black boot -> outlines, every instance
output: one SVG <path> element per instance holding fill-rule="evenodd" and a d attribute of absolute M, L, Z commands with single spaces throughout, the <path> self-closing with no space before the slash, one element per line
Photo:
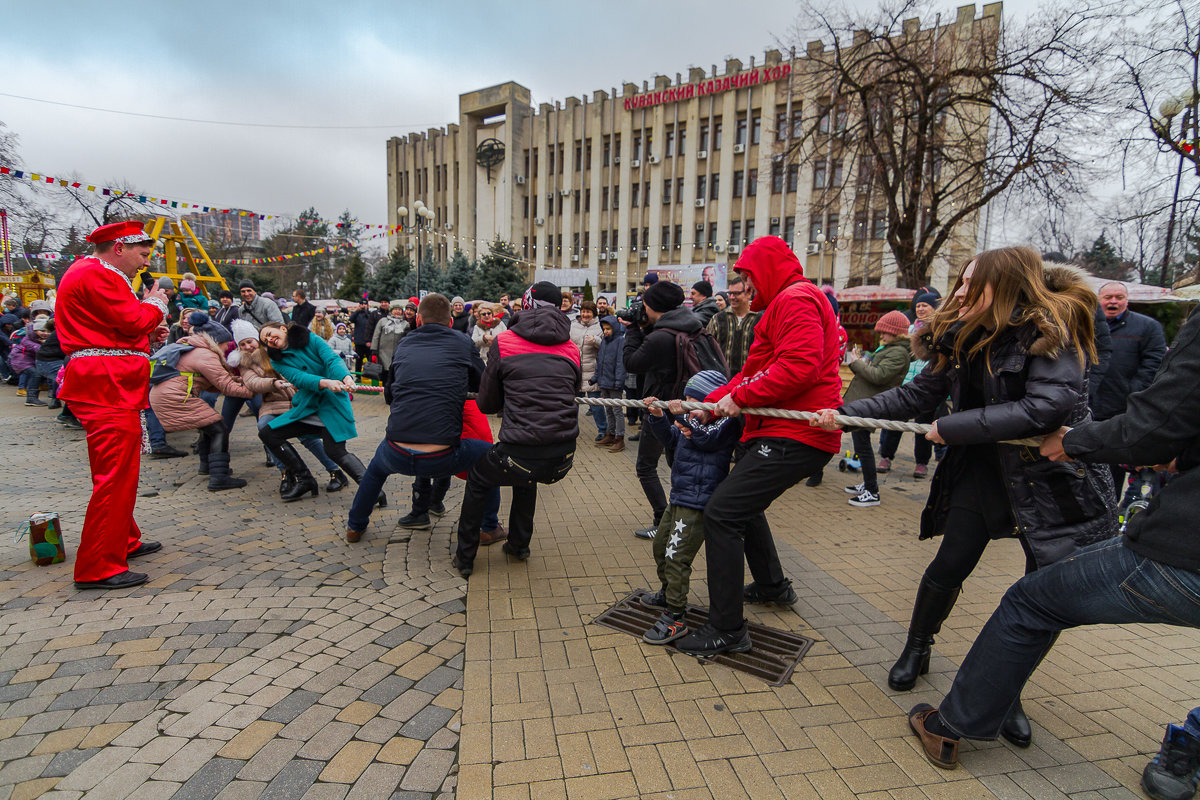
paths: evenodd
<path fill-rule="evenodd" d="M 205 475 L 210 475 L 210 463 L 209 459 L 211 450 L 211 442 L 204 429 L 201 429 L 197 447 L 197 453 L 199 460 L 198 474 Z"/>
<path fill-rule="evenodd" d="M 907 691 L 912 689 L 918 677 L 928 672 L 931 649 L 936 634 L 957 600 L 961 587 L 948 588 L 940 586 L 926 577 L 922 577 L 918 590 L 906 644 L 902 653 L 889 672 L 888 684 L 895 691 Z"/>
<path fill-rule="evenodd" d="M 326 487 L 326 492 L 337 492 L 349 485 L 349 480 L 343 471 L 339 469 L 330 472 L 330 480 Z"/>
<path fill-rule="evenodd" d="M 1023 710 L 1019 698 L 1016 705 L 1012 708 L 1002 727 L 1001 736 L 1016 747 L 1026 748 L 1031 745 L 1032 733 L 1029 721 Z"/>
<path fill-rule="evenodd" d="M 244 487 L 246 483 L 245 479 L 233 478 L 229 467 L 230 457 L 228 452 L 210 453 L 208 457 L 209 473 L 208 491 L 213 492 Z"/>
<path fill-rule="evenodd" d="M 444 500 L 450 486 L 450 477 L 433 479 L 432 484 L 432 495 L 429 510 L 430 515 L 441 517 L 446 513 Z"/>
<path fill-rule="evenodd" d="M 361 483 L 361 479 L 365 473 L 365 467 L 357 456 L 347 451 L 340 459 L 335 459 L 339 464 L 347 475 L 357 484 Z M 383 508 L 387 506 L 387 500 L 385 492 L 381 491 L 376 503 L 376 507 Z"/>
<path fill-rule="evenodd" d="M 284 470 L 281 477 L 281 481 L 279 489 L 279 493 L 281 497 L 290 492 L 295 485 L 295 477 L 290 471 Z"/>
<path fill-rule="evenodd" d="M 284 465 L 288 474 L 293 477 L 294 482 L 290 490 L 281 493 L 281 500 L 286 503 L 301 499 L 310 492 L 314 497 L 319 495 L 319 485 L 299 455 L 290 443 L 285 441 L 270 451 Z"/>

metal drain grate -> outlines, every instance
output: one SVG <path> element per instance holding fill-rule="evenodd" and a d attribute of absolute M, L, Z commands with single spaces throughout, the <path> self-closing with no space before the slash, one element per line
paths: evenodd
<path fill-rule="evenodd" d="M 700 660 L 724 665 L 762 679 L 771 685 L 778 686 L 786 684 L 797 666 L 814 642 L 811 638 L 794 633 L 775 629 L 749 622 L 749 632 L 754 647 L 746 653 L 724 654 Z M 641 597 L 651 593 L 643 589 L 634 591 L 597 617 L 593 622 L 640 638 L 653 625 L 662 612 L 642 605 L 639 601 Z M 708 610 L 688 604 L 685 618 L 689 629 L 694 630 L 707 622 Z M 678 652 L 672 643 L 664 646 Z"/>

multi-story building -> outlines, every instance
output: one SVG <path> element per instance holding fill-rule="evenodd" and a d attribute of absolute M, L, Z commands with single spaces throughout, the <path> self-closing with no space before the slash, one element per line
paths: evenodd
<path fill-rule="evenodd" d="M 761 63 L 726 60 L 723 72 L 698 69 L 617 90 L 532 107 L 529 89 L 511 82 L 460 95 L 458 123 L 387 141 L 389 223 L 396 226 L 419 218 L 398 219 L 397 207 L 412 209 L 417 199 L 434 212 L 433 218 L 391 238 L 391 247 L 421 248 L 443 262 L 456 248 L 478 258 L 497 237 L 513 244 L 534 276 L 578 288 L 587 280 L 602 292 L 632 291 L 647 271 L 664 270 L 683 279 L 722 273 L 746 244 L 761 235 L 782 235 L 800 256 L 810 277 L 832 279 L 837 286 L 877 283 L 896 286 L 895 262 L 885 244 L 887 217 L 879 202 L 872 203 L 870 187 L 828 148 L 828 157 L 784 158 L 789 146 L 812 123 L 827 134 L 845 124 L 837 110 L 805 83 L 805 60 L 822 57 L 823 44 L 814 41 L 803 55 L 788 59 L 771 49 Z M 933 266 L 931 284 L 944 287 L 950 264 L 974 251 L 977 219 L 959 226 L 955 239 Z M 953 25 L 976 25 L 975 6 L 964 6 Z M 999 4 L 984 8 L 984 17 L 997 15 Z"/>
<path fill-rule="evenodd" d="M 233 247 L 254 247 L 260 244 L 260 236 L 259 215 L 255 212 L 244 212 L 239 209 L 232 209 L 228 212 L 216 211 L 190 214 L 183 217 L 201 242 L 213 241 Z"/>

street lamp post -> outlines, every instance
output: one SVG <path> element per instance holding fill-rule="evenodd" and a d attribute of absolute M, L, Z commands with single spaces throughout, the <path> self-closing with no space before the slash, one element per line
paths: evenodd
<path fill-rule="evenodd" d="M 823 269 L 823 255 L 827 238 L 824 232 L 819 232 L 816 237 L 816 242 L 818 246 L 818 253 L 816 283 L 819 287 Z"/>
<path fill-rule="evenodd" d="M 414 221 L 410 227 L 416 232 L 416 296 L 420 299 L 420 274 L 422 255 L 421 231 L 423 227 L 422 220 L 426 220 L 426 225 L 436 217 L 433 210 L 427 207 L 421 199 L 414 201 L 411 211 Z M 397 208 L 397 213 L 400 224 L 404 225 L 403 220 L 410 215 L 410 209 L 402 205 Z"/>

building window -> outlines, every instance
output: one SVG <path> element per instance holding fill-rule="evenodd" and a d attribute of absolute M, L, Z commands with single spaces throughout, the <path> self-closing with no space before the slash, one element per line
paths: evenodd
<path fill-rule="evenodd" d="M 582 194 L 580 190 L 576 189 L 574 192 L 573 201 L 574 199 L 573 207 L 573 211 L 576 215 L 580 214 L 581 210 L 581 196 Z"/>
<path fill-rule="evenodd" d="M 720 150 L 722 146 L 722 123 L 718 121 L 714 123 L 713 144 L 713 150 Z"/>
<path fill-rule="evenodd" d="M 827 105 L 820 105 L 818 108 L 819 117 L 818 124 L 818 134 L 828 134 L 830 129 L 830 114 L 831 108 Z"/>
<path fill-rule="evenodd" d="M 608 245 L 609 239 L 608 232 L 609 231 L 605 230 L 600 232 L 600 251 L 605 253 L 608 249 Z"/>
<path fill-rule="evenodd" d="M 631 207 L 636 208 L 639 206 L 640 189 L 640 184 L 636 183 L 633 183 L 631 189 Z"/>
<path fill-rule="evenodd" d="M 817 243 L 817 236 L 825 232 L 822 217 L 818 215 L 811 218 L 810 224 L 809 241 L 811 243 Z"/>
<path fill-rule="evenodd" d="M 602 166 L 607 168 L 610 164 L 611 144 L 611 137 L 605 137 L 603 148 Z"/>
<path fill-rule="evenodd" d="M 619 194 L 620 190 L 619 187 L 614 187 L 612 195 L 612 210 L 617 211 L 619 208 Z"/>
<path fill-rule="evenodd" d="M 838 239 L 840 232 L 840 219 L 838 213 L 831 213 L 827 215 L 826 230 L 827 238 L 832 241 Z"/>
<path fill-rule="evenodd" d="M 855 212 L 853 235 L 853 239 L 857 241 L 866 240 L 868 231 L 868 215 L 866 211 Z"/>
<path fill-rule="evenodd" d="M 798 103 L 794 103 L 793 106 L 791 120 L 791 138 L 798 138 L 802 136 L 803 132 L 803 125 L 801 105 Z"/>
<path fill-rule="evenodd" d="M 883 239 L 887 237 L 887 230 L 888 226 L 887 211 L 876 211 L 873 219 L 872 230 L 872 238 L 879 239 Z"/>
<path fill-rule="evenodd" d="M 741 237 L 741 221 L 734 221 L 731 223 L 730 238 L 730 245 L 739 245 Z"/>
<path fill-rule="evenodd" d="M 576 139 L 575 148 L 575 164 L 574 169 L 576 173 L 582 171 L 583 149 L 581 142 Z"/>
<path fill-rule="evenodd" d="M 530 210 L 530 204 L 529 197 L 525 196 L 523 199 L 523 217 L 528 219 Z"/>
<path fill-rule="evenodd" d="M 686 125 L 680 124 L 678 128 L 678 155 L 682 156 L 686 154 Z"/>
<path fill-rule="evenodd" d="M 530 255 L 530 248 L 529 237 L 525 236 L 523 239 L 523 251 L 526 256 Z"/>
<path fill-rule="evenodd" d="M 573 254 L 578 254 L 580 247 L 580 234 L 577 232 L 573 234 L 573 240 L 572 250 Z"/>
<path fill-rule="evenodd" d="M 772 164 L 771 176 L 772 194 L 781 193 L 783 189 L 783 178 L 784 172 L 782 162 L 777 161 Z"/>
<path fill-rule="evenodd" d="M 669 205 L 671 201 L 671 190 L 672 186 L 670 178 L 663 181 L 663 190 L 662 201 L 664 205 Z"/>
<path fill-rule="evenodd" d="M 630 247 L 633 251 L 638 249 L 638 228 L 630 228 Z"/>
<path fill-rule="evenodd" d="M 874 172 L 874 160 L 872 156 L 863 155 L 859 163 L 857 191 L 860 193 L 865 193 L 869 192 Z"/>
<path fill-rule="evenodd" d="M 674 249 L 680 249 L 682 245 L 682 225 L 674 225 L 673 239 Z"/>
<path fill-rule="evenodd" d="M 775 127 L 777 140 L 783 140 L 788 138 L 787 115 L 787 109 L 785 105 L 781 105 L 776 107 L 776 125 Z"/>
<path fill-rule="evenodd" d="M 640 135 L 634 135 L 632 138 L 632 153 L 631 155 L 632 159 L 636 160 L 641 158 L 641 147 L 642 141 Z"/>
<path fill-rule="evenodd" d="M 834 187 L 839 187 L 843 184 L 844 176 L 844 163 L 842 159 L 832 160 L 831 181 L 830 185 Z"/>
<path fill-rule="evenodd" d="M 583 233 L 582 247 L 585 255 L 590 251 L 590 231 L 585 230 Z"/>
<path fill-rule="evenodd" d="M 758 174 L 758 168 L 753 168 L 748 170 L 747 177 L 747 196 L 754 197 L 757 195 Z"/>
<path fill-rule="evenodd" d="M 530 168 L 531 164 L 530 157 L 530 150 L 525 148 L 524 153 L 524 173 L 527 178 L 531 175 Z"/>
<path fill-rule="evenodd" d="M 710 222 L 708 228 L 707 244 L 710 248 L 717 243 L 717 222 Z"/>
<path fill-rule="evenodd" d="M 733 188 L 732 193 L 734 198 L 743 196 L 745 185 L 744 171 L 740 170 L 736 170 L 733 174 Z"/>
<path fill-rule="evenodd" d="M 712 174 L 710 177 L 710 200 L 715 201 L 718 199 L 719 193 L 719 182 L 720 174 Z"/>
<path fill-rule="evenodd" d="M 648 181 L 643 182 L 642 195 L 644 199 L 644 205 L 649 206 L 651 202 L 650 182 Z"/>
<path fill-rule="evenodd" d="M 556 235 L 555 240 L 555 253 L 562 253 L 562 233 Z"/>
<path fill-rule="evenodd" d="M 739 116 L 736 123 L 735 138 L 735 144 L 744 146 L 746 144 L 748 129 L 748 119 Z"/>
<path fill-rule="evenodd" d="M 676 203 L 682 203 L 684 196 L 684 178 L 679 176 L 676 180 L 676 191 L 675 195 L 676 199 Z"/>
<path fill-rule="evenodd" d="M 592 140 L 590 137 L 585 140 L 585 151 L 584 155 L 585 163 L 585 168 L 590 169 L 592 162 Z"/>
<path fill-rule="evenodd" d="M 552 146 L 550 146 L 548 155 L 549 161 L 549 173 L 554 175 L 555 171 L 556 159 L 555 148 Z"/>
<path fill-rule="evenodd" d="M 609 208 L 609 187 L 603 187 L 601 191 L 601 210 L 606 212 Z"/>
<path fill-rule="evenodd" d="M 745 238 L 747 242 L 752 242 L 755 234 L 755 220 L 751 219 L 746 221 L 745 226 L 746 229 L 745 234 Z"/>
<path fill-rule="evenodd" d="M 665 145 L 664 156 L 668 158 L 674 156 L 674 141 L 675 135 L 673 130 L 667 130 L 665 134 Z"/>
<path fill-rule="evenodd" d="M 584 213 L 590 212 L 590 188 L 584 190 Z"/>
<path fill-rule="evenodd" d="M 768 236 L 780 236 L 781 228 L 779 218 L 772 218 L 769 224 Z"/>
<path fill-rule="evenodd" d="M 704 199 L 706 195 L 706 184 L 707 176 L 703 175 L 697 176 L 696 193 L 696 199 Z"/>
<path fill-rule="evenodd" d="M 788 216 L 785 220 L 784 232 L 783 237 L 790 247 L 794 246 L 795 216 Z"/>
<path fill-rule="evenodd" d="M 621 134 L 614 134 L 614 142 L 613 149 L 615 158 L 620 158 L 621 154 Z"/>
<path fill-rule="evenodd" d="M 762 121 L 761 114 L 754 114 L 751 120 L 750 133 L 750 143 L 755 145 L 759 144 L 761 139 Z"/>
<path fill-rule="evenodd" d="M 535 194 L 531 199 L 531 207 L 530 212 L 533 217 L 538 217 L 538 198 Z"/>
<path fill-rule="evenodd" d="M 701 151 L 705 151 L 708 149 L 709 133 L 709 127 L 708 123 L 701 123 L 700 130 L 698 148 Z"/>
<path fill-rule="evenodd" d="M 642 235 L 641 237 L 643 244 L 642 243 L 643 248 L 648 248 L 650 236 L 649 235 L 649 227 L 642 227 Z"/>
<path fill-rule="evenodd" d="M 798 164 L 793 163 L 787 166 L 787 192 L 794 192 L 798 191 L 798 175 L 799 169 Z"/>
<path fill-rule="evenodd" d="M 660 243 L 661 249 L 668 249 L 670 246 L 670 236 L 671 230 L 670 225 L 663 225 L 661 229 L 661 241 Z"/>
<path fill-rule="evenodd" d="M 826 188 L 827 182 L 827 162 L 823 159 L 819 159 L 814 162 L 813 171 L 813 189 L 822 189 Z"/>
<path fill-rule="evenodd" d="M 846 105 L 841 104 L 836 107 L 834 124 L 836 132 L 843 132 L 846 130 L 848 117 L 848 111 Z"/>

